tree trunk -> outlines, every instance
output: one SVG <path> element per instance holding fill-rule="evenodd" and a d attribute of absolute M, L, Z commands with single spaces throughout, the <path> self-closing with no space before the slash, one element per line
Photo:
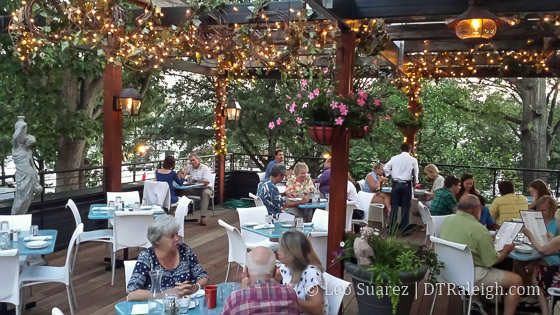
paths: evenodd
<path fill-rule="evenodd" d="M 523 104 L 523 121 L 520 126 L 522 149 L 522 168 L 546 169 L 548 160 L 547 151 L 547 123 L 545 114 L 547 109 L 546 96 L 546 78 L 523 78 L 515 84 L 520 93 Z M 528 187 L 529 183 L 534 179 L 543 177 L 544 174 L 536 172 L 524 172 L 523 177 L 524 187 Z M 546 182 L 547 179 L 543 178 Z"/>
<path fill-rule="evenodd" d="M 58 151 L 58 155 L 55 170 L 57 171 L 61 171 L 80 168 L 84 152 L 86 141 L 84 140 L 72 140 L 66 137 L 60 140 Z M 74 172 L 58 173 L 56 180 L 56 192 L 75 190 L 80 188 L 80 175 L 78 171 Z"/>

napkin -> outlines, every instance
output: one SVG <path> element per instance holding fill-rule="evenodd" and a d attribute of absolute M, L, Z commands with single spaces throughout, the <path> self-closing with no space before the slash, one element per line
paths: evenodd
<path fill-rule="evenodd" d="M 52 238 L 52 236 L 28 236 L 23 239 L 25 241 L 42 241 L 51 240 Z"/>
<path fill-rule="evenodd" d="M 274 224 L 271 224 L 265 223 L 263 224 L 257 225 L 252 228 L 255 230 L 262 229 L 266 229 L 270 228 L 274 229 L 275 228 Z"/>
<path fill-rule="evenodd" d="M 135 304 L 132 306 L 131 315 L 138 314 L 148 314 L 149 312 L 149 306 L 147 303 L 143 303 L 141 304 Z"/>
<path fill-rule="evenodd" d="M 194 298 L 203 297 L 205 294 L 205 290 L 203 289 L 201 289 L 196 292 L 190 295 L 192 297 L 190 298 Z"/>
<path fill-rule="evenodd" d="M 107 211 L 111 209 L 108 207 L 95 207 L 91 209 L 93 210 L 91 211 Z"/>

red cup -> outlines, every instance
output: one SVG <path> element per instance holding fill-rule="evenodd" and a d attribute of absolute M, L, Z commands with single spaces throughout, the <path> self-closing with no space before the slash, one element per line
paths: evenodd
<path fill-rule="evenodd" d="M 217 295 L 217 291 L 218 287 L 214 285 L 209 285 L 204 288 L 205 292 L 205 296 L 204 305 L 209 309 L 217 308 L 216 307 Z"/>

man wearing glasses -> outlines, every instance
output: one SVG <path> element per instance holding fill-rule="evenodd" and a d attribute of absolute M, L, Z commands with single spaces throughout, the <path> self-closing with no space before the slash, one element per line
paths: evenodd
<path fill-rule="evenodd" d="M 212 181 L 212 175 L 208 166 L 200 163 L 200 158 L 196 155 L 192 154 L 189 158 L 190 164 L 185 167 L 185 171 L 186 175 L 190 175 L 190 181 L 194 183 L 201 183 L 205 186 L 201 187 L 196 187 L 184 189 L 183 192 L 184 195 L 193 195 L 200 196 L 201 200 L 201 214 L 199 223 L 202 227 L 206 225 L 205 217 L 206 219 L 206 212 L 208 208 L 209 201 L 213 194 L 214 183 L 210 181 Z"/>
<path fill-rule="evenodd" d="M 261 199 L 263 203 L 266 207 L 269 214 L 276 216 L 280 214 L 283 208 L 291 208 L 296 207 L 300 204 L 304 204 L 309 202 L 309 198 L 306 193 L 301 201 L 285 201 L 282 195 L 276 186 L 276 184 L 281 182 L 286 177 L 286 167 L 282 164 L 278 164 L 273 166 L 270 172 L 270 177 L 265 179 L 258 184 L 257 194 Z"/>

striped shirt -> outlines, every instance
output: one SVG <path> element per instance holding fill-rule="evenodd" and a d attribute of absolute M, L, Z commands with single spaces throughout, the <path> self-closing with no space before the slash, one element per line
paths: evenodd
<path fill-rule="evenodd" d="M 261 280 L 256 281 L 251 285 L 243 289 L 235 291 L 230 295 L 224 305 L 222 314 L 228 315 L 263 314 L 288 314 L 299 315 L 299 310 L 298 299 L 296 293 L 293 288 L 278 283 L 273 279 Z"/>

